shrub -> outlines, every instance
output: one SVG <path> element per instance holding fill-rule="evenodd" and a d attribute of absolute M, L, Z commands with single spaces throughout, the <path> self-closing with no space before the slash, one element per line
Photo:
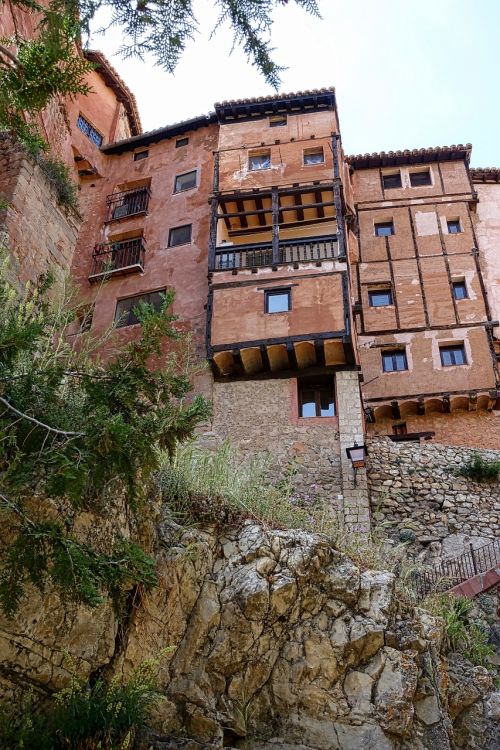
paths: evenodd
<path fill-rule="evenodd" d="M 62 161 L 51 158 L 39 152 L 36 159 L 37 163 L 47 179 L 55 189 L 58 202 L 78 210 L 77 190 L 78 190 L 77 184 L 71 178 L 69 169 Z"/>
<path fill-rule="evenodd" d="M 500 474 L 500 461 L 490 461 L 483 459 L 481 455 L 477 453 L 474 453 L 471 459 L 457 470 L 458 475 L 470 478 L 478 482 L 489 481 L 493 481 L 499 478 Z"/>
<path fill-rule="evenodd" d="M 0 746 L 5 750 L 57 750 L 65 748 L 71 750 L 122 750 L 131 749 L 138 732 L 145 721 L 149 711 L 159 697 L 156 691 L 158 660 L 147 660 L 136 669 L 128 682 L 123 683 L 116 677 L 107 683 L 100 677 L 92 686 L 77 677 L 74 665 L 70 661 L 70 667 L 72 674 L 69 686 L 53 696 L 47 704 L 36 706 L 33 694 L 26 695 L 16 711 L 9 705 L 0 706 Z"/>
<path fill-rule="evenodd" d="M 457 597 L 452 594 L 438 594 L 427 598 L 423 605 L 431 614 L 443 618 L 445 636 L 444 647 L 445 653 L 458 652 L 475 665 L 489 666 L 489 659 L 494 653 L 494 649 L 488 642 L 488 633 L 480 621 L 469 617 L 474 606 L 473 601 L 465 597 Z"/>

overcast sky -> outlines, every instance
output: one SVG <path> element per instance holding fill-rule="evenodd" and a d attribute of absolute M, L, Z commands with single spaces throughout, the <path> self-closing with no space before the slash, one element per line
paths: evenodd
<path fill-rule="evenodd" d="M 336 89 L 344 149 L 350 154 L 471 142 L 473 146 L 472 166 L 500 166 L 498 142 L 500 134 L 500 0 L 420 0 L 413 2 L 397 0 L 319 0 L 323 19 L 317 20 L 291 4 L 275 12 L 272 40 L 277 61 L 289 68 L 282 76 L 282 91 L 289 92 L 334 85 Z M 274 93 L 238 48 L 230 55 L 232 39 L 228 29 L 220 29 L 212 40 L 208 38 L 217 16 L 210 0 L 195 0 L 202 33 L 188 47 L 174 77 L 154 67 L 153 62 L 125 61 L 113 54 L 121 43 L 118 32 L 94 35 L 91 46 L 103 50 L 137 98 L 144 129 L 149 130 L 210 111 L 216 101 L 264 95 Z"/>

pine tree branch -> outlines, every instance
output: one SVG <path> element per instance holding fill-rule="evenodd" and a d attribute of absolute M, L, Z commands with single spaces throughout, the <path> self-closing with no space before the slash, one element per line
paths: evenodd
<path fill-rule="evenodd" d="M 52 427 L 18 410 L 10 404 L 8 400 L 7 400 L 0 396 L 0 402 L 4 404 L 9 410 L 21 417 L 45 429 L 50 432 L 67 437 L 81 437 L 85 435 L 85 433 L 81 432 L 64 431 Z"/>

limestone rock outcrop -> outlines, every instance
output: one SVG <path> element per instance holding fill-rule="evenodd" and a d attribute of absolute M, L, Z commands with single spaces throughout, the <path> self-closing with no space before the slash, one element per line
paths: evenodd
<path fill-rule="evenodd" d="M 399 599 L 392 574 L 360 569 L 322 538 L 302 532 L 268 530 L 249 522 L 219 535 L 214 529 L 181 529 L 167 523 L 160 525 L 158 559 L 159 587 L 131 610 L 119 636 L 106 608 L 93 613 L 79 613 L 63 640 L 64 623 L 52 619 L 53 612 L 45 607 L 36 624 L 31 618 L 28 640 L 21 641 L 13 627 L 2 622 L 0 656 L 12 666 L 2 672 L 5 685 L 21 680 L 48 688 L 58 687 L 62 674 L 58 660 L 62 643 L 83 660 L 87 672 L 102 668 L 127 675 L 138 663 L 170 646 L 170 652 L 163 658 L 160 673 L 161 699 L 154 712 L 146 745 L 162 750 L 237 748 L 260 750 L 430 750 L 495 748 L 494 723 L 499 718 L 494 697 L 484 706 L 492 681 L 486 669 L 473 667 L 458 656 L 446 661 L 441 655 L 442 623 L 420 610 L 413 610 Z M 32 656 L 43 652 L 45 668 Z M 52 658 L 58 669 L 47 670 Z M 88 617 L 86 633 L 82 625 L 84 615 Z"/>

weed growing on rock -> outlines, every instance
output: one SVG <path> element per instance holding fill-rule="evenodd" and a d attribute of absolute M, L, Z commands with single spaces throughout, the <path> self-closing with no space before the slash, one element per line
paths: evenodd
<path fill-rule="evenodd" d="M 488 642 L 488 634 L 481 621 L 470 617 L 473 606 L 473 601 L 465 597 L 457 597 L 452 594 L 433 594 L 423 602 L 423 607 L 432 614 L 443 619 L 445 638 L 444 647 L 445 653 L 458 652 L 472 663 L 476 665 L 489 666 L 490 657 L 494 655 L 494 649 Z"/>
<path fill-rule="evenodd" d="M 457 470 L 457 474 L 472 479 L 477 482 L 494 481 L 500 477 L 500 461 L 489 461 L 485 459 L 478 453 L 474 453 L 471 459 Z"/>
<path fill-rule="evenodd" d="M 71 678 L 69 685 L 53 696 L 47 704 L 36 705 L 33 694 L 27 694 L 17 709 L 7 704 L 0 706 L 0 746 L 5 750 L 61 750 L 66 747 L 75 750 L 130 750 L 134 745 L 138 732 L 148 716 L 149 711 L 158 700 L 157 684 L 158 660 L 145 660 L 132 674 L 128 682 L 121 682 L 116 676 L 108 683 L 100 678 L 91 685 L 78 677 L 75 665 L 68 659 Z"/>

